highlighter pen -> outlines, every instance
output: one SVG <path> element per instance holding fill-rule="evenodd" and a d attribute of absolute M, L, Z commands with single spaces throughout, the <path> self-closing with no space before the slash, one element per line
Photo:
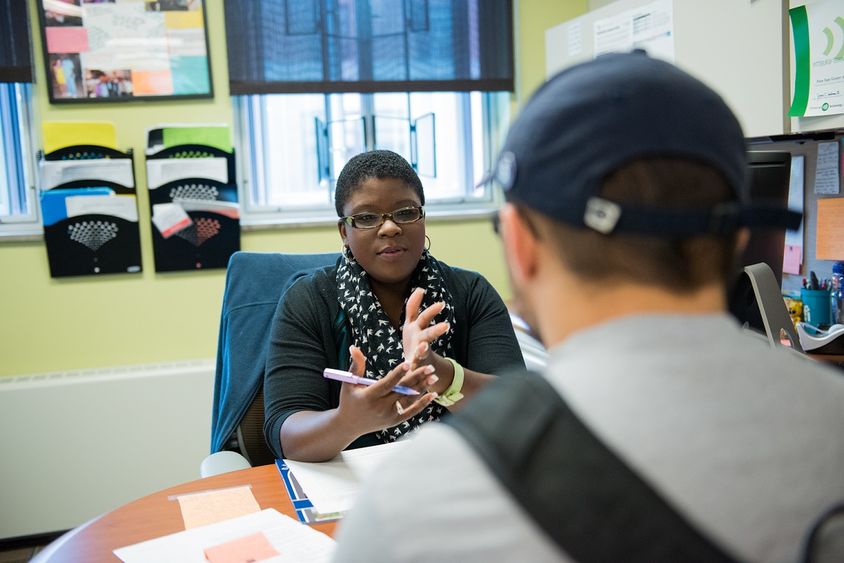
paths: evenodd
<path fill-rule="evenodd" d="M 360 377 L 349 372 L 330 368 L 325 368 L 323 373 L 324 377 L 335 380 L 354 384 L 371 385 L 377 382 L 378 380 Z M 394 392 L 405 395 L 412 396 L 419 395 L 420 393 L 414 389 L 405 386 L 397 385 L 392 388 Z"/>

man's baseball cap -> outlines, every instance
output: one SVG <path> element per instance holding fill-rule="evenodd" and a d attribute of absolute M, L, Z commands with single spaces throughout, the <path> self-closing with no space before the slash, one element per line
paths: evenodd
<path fill-rule="evenodd" d="M 511 127 L 494 169 L 483 182 L 495 179 L 503 188 L 507 199 L 536 210 L 553 219 L 575 226 L 585 226 L 606 234 L 613 232 L 684 236 L 728 233 L 742 227 L 798 228 L 801 214 L 778 207 L 750 205 L 745 141 L 739 123 L 724 101 L 709 87 L 673 65 L 647 56 L 642 50 L 629 53 L 603 55 L 591 61 L 570 67 L 551 78 L 532 96 Z M 623 204 L 601 197 L 599 191 L 606 176 L 633 160 L 650 157 L 678 157 L 704 163 L 719 171 L 735 192 L 735 200 L 709 209 L 684 210 Z"/>

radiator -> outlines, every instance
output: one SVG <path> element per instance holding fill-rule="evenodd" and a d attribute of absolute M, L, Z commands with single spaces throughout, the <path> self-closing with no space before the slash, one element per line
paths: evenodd
<path fill-rule="evenodd" d="M 0 378 L 0 540 L 69 529 L 132 500 L 173 485 L 198 478 L 200 463 L 209 450 L 214 371 L 212 360 Z"/>

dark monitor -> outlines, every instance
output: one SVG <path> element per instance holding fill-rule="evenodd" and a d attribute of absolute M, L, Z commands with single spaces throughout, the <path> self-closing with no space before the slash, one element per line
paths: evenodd
<path fill-rule="evenodd" d="M 751 230 L 748 244 L 737 265 L 736 280 L 728 296 L 730 312 L 741 322 L 757 330 L 764 332 L 764 326 L 750 281 L 741 269 L 749 265 L 764 262 L 772 269 L 780 286 L 782 285 L 782 274 L 785 237 L 785 229 L 772 230 Z M 749 151 L 748 156 L 750 171 L 750 200 L 755 203 L 768 202 L 784 208 L 788 206 L 788 198 L 791 168 L 791 156 L 790 152 L 774 151 Z"/>

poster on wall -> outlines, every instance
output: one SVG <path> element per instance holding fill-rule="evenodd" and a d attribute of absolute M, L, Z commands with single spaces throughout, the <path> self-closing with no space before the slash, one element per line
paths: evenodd
<path fill-rule="evenodd" d="M 674 32 L 673 5 L 670 0 L 658 0 L 639 7 L 621 12 L 617 15 L 596 20 L 593 25 L 594 57 L 611 52 L 627 52 L 637 48 L 643 49 L 652 57 L 674 63 Z"/>
<path fill-rule="evenodd" d="M 181 98 L 204 98 L 213 97 L 204 0 L 41 0 L 39 14 L 51 103 L 110 102 Z"/>
<path fill-rule="evenodd" d="M 844 113 L 844 6 L 840 0 L 824 0 L 812 4 L 795 7 L 789 10 L 794 50 L 795 77 L 792 102 L 788 115 L 794 117 L 809 117 Z"/>

